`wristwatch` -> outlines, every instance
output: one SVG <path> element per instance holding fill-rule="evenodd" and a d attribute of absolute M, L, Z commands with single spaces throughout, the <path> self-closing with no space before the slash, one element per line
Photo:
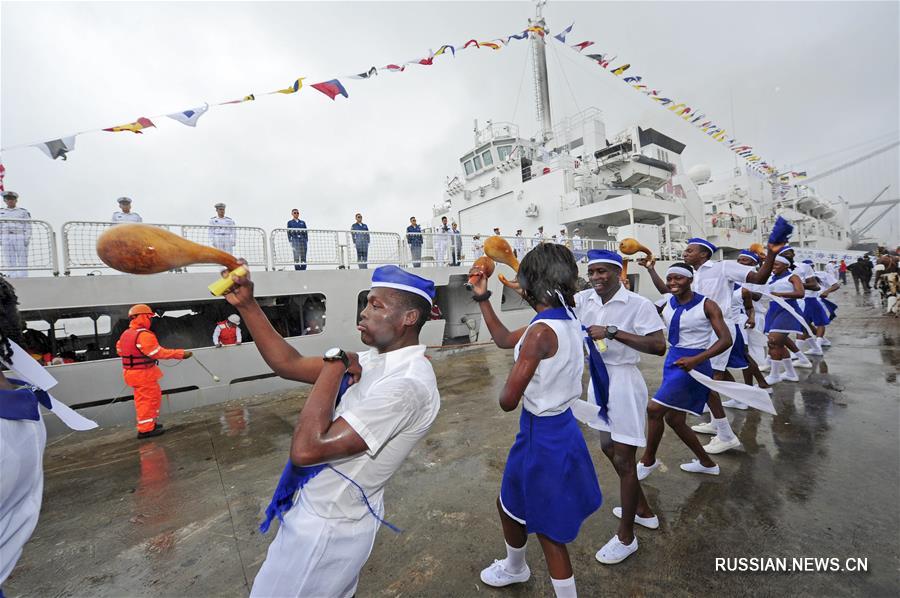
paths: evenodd
<path fill-rule="evenodd" d="M 615 326 L 610 325 L 606 327 L 606 339 L 613 340 L 618 332 L 618 328 Z"/>
<path fill-rule="evenodd" d="M 350 359 L 347 353 L 339 347 L 335 347 L 326 351 L 323 357 L 324 361 L 328 362 L 335 361 L 339 361 L 343 362 L 345 369 L 349 368 L 350 363 Z"/>

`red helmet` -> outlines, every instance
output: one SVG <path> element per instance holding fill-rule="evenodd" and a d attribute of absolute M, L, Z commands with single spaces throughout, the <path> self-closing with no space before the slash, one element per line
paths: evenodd
<path fill-rule="evenodd" d="M 128 313 L 128 317 L 133 317 L 144 314 L 150 315 L 152 318 L 155 314 L 149 305 L 143 304 L 138 304 L 131 307 Z"/>

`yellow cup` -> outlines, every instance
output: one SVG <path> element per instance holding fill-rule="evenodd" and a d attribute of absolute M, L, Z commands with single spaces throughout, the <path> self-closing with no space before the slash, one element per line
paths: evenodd
<path fill-rule="evenodd" d="M 607 351 L 607 346 L 604 340 L 602 339 L 598 339 L 594 340 L 595 347 L 596 347 L 598 351 L 602 353 Z"/>
<path fill-rule="evenodd" d="M 209 285 L 208 288 L 213 296 L 221 296 L 228 292 L 235 284 L 230 275 L 241 276 L 245 276 L 249 271 L 243 266 L 239 266 L 239 267 L 231 271 L 227 277 L 223 277 Z"/>

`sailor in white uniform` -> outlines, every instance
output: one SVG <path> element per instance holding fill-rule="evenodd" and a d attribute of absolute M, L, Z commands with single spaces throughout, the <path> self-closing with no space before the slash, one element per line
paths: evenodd
<path fill-rule="evenodd" d="M 129 197 L 121 197 L 117 200 L 120 210 L 112 213 L 111 221 L 115 223 L 128 222 L 142 222 L 142 217 L 137 213 L 131 211 L 132 201 Z"/>
<path fill-rule="evenodd" d="M 209 228 L 209 243 L 214 247 L 228 253 L 233 253 L 234 247 L 236 240 L 235 222 L 229 217 L 225 216 L 225 211 L 226 205 L 220 202 L 215 204 L 217 216 L 210 218 L 208 225 L 215 228 Z"/>
<path fill-rule="evenodd" d="M 433 282 L 409 273 L 396 266 L 383 266 L 373 271 L 372 284 L 358 325 L 362 342 L 372 349 L 357 356 L 337 348 L 326 351 L 324 358 L 302 357 L 276 333 L 252 295 L 252 283 L 246 278 L 237 278 L 237 289 L 225 298 L 238 309 L 263 357 L 281 377 L 314 384 L 294 429 L 288 465 L 281 481 L 294 469 L 303 470 L 305 486 L 296 485 L 283 495 L 280 481 L 264 526 L 276 515 L 283 521 L 252 586 L 251 597 L 312 597 L 345 598 L 355 595 L 360 573 L 371 551 L 384 514 L 384 488 L 415 445 L 425 435 L 439 412 L 440 400 L 434 372 L 418 336 L 429 317 L 435 293 Z M 339 398 L 350 377 L 355 381 Z M 287 504 L 276 502 L 280 496 Z"/>
<path fill-rule="evenodd" d="M 588 278 L 593 288 L 577 293 L 575 312 L 593 340 L 605 343 L 607 349 L 601 354 L 610 379 L 608 422 L 598 419 L 587 424 L 601 433 L 601 449 L 613 465 L 620 479 L 621 506 L 613 509 L 613 513 L 620 518 L 618 532 L 596 556 L 603 564 L 614 564 L 622 561 L 637 549 L 634 531 L 634 522 L 650 529 L 658 528 L 659 522 L 649 505 L 640 487 L 638 469 L 636 465 L 636 449 L 646 445 L 645 427 L 649 392 L 638 367 L 641 352 L 658 355 L 665 354 L 666 346 L 662 323 L 655 307 L 649 300 L 624 288 L 619 280 L 623 259 L 617 252 L 591 249 L 588 253 Z M 589 386 L 589 402 L 597 403 L 593 386 Z"/>
<path fill-rule="evenodd" d="M 434 256 L 435 262 L 438 267 L 442 267 L 447 265 L 447 250 L 450 239 L 451 229 L 448 223 L 448 218 L 444 215 L 441 219 L 441 225 L 437 227 L 433 236 L 434 246 Z"/>
<path fill-rule="evenodd" d="M 517 229 L 515 237 L 513 240 L 513 249 L 516 256 L 520 261 L 524 256 L 528 249 L 526 241 L 523 235 L 522 229 Z"/>
<path fill-rule="evenodd" d="M 7 220 L 0 223 L 0 254 L 2 254 L 2 268 L 5 275 L 10 278 L 28 277 L 28 250 L 32 236 L 32 227 L 28 221 L 32 218 L 28 210 L 17 206 L 18 194 L 12 191 L 5 191 L 2 195 L 6 207 L 0 208 L 0 220 Z M 10 222 L 13 220 L 20 220 L 23 222 Z"/>
<path fill-rule="evenodd" d="M 726 320 L 733 345 L 736 325 L 730 318 L 733 293 L 733 283 L 745 283 L 762 284 L 767 282 L 776 256 L 785 244 L 769 244 L 766 258 L 757 270 L 750 266 L 742 265 L 733 260 L 713 261 L 712 257 L 718 248 L 704 238 L 690 238 L 682 259 L 695 270 L 691 288 L 716 303 Z M 740 446 L 740 442 L 732 430 L 718 394 L 711 391 L 708 403 L 712 416 L 711 422 L 691 427 L 696 432 L 716 435 L 704 449 L 710 454 L 717 454 Z M 724 380 L 731 349 L 730 348 L 710 359 L 716 380 Z M 646 266 L 654 284 L 662 295 L 668 292 L 666 284 L 654 269 L 652 260 L 643 259 L 638 261 Z"/>

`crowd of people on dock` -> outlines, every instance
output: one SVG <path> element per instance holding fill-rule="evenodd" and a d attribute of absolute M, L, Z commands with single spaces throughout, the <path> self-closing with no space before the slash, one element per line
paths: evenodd
<path fill-rule="evenodd" d="M 623 286 L 623 256 L 608 250 L 587 251 L 589 288 L 580 290 L 574 251 L 557 243 L 539 243 L 523 255 L 513 287 L 537 313 L 526 327 L 509 331 L 493 308 L 487 277 L 473 267 L 472 293 L 495 345 L 514 350 L 514 363 L 498 399 L 502 411 L 519 411 L 520 429 L 509 451 L 496 502 L 507 554 L 481 570 L 481 582 L 496 587 L 526 582 L 531 574 L 524 555 L 529 534 L 536 534 L 544 554 L 556 597 L 576 597 L 575 575 L 566 545 L 576 539 L 583 522 L 600 508 L 603 498 L 587 444 L 597 442 L 619 477 L 617 531 L 595 554 L 605 566 L 622 562 L 638 550 L 637 526 L 654 531 L 660 523 L 640 483 L 659 469 L 660 442 L 667 425 L 696 457 L 679 468 L 692 475 L 720 475 L 714 456 L 741 447 L 724 409 L 755 409 L 776 413 L 769 395 L 774 385 L 799 381 L 795 368 L 811 367 L 809 356 L 824 354 L 827 327 L 836 317 L 837 306 L 827 298 L 841 287 L 834 274 L 794 260 L 794 250 L 782 240 L 770 240 L 765 254 L 745 250 L 737 260 L 716 260 L 717 247 L 703 238 L 692 238 L 679 261 L 660 274 L 651 257 L 639 261 L 662 296 L 655 304 Z M 353 596 L 379 527 L 388 526 L 383 496 L 385 486 L 435 420 L 440 406 L 439 385 L 418 336 L 436 304 L 434 282 L 393 265 L 373 269 L 371 287 L 357 328 L 369 351 L 357 354 L 335 347 L 321 356 L 303 356 L 274 329 L 255 298 L 251 276 L 233 276 L 235 288 L 224 297 L 240 315 L 221 322 L 214 332 L 214 343 L 241 342 L 234 329 L 240 322 L 248 328 L 262 357 L 277 376 L 313 385 L 292 435 L 290 454 L 261 526 L 264 532 L 276 517 L 281 523 L 251 590 L 251 596 Z M 55 407 L 37 382 L 0 375 L 0 472 L 4 476 L 0 502 L 0 584 L 7 578 L 37 522 L 43 482 L 41 459 L 46 438 L 38 406 Z M 133 323 L 117 347 L 128 384 L 154 396 L 138 414 L 138 439 L 160 434 L 157 359 L 190 359 L 190 351 L 162 348 L 149 331 L 153 310 L 140 304 L 129 313 Z M 0 276 L 0 360 L 24 377 L 22 341 L 15 288 Z M 661 385 L 651 393 L 638 367 L 641 353 L 665 357 Z M 686 416 L 702 416 L 708 409 L 711 420 L 690 427 Z M 735 382 L 728 369 L 742 369 L 743 383 Z M 585 366 L 591 376 L 586 394 L 581 384 Z M 704 446 L 697 434 L 712 435 Z M 585 439 L 579 420 L 591 430 Z"/>

